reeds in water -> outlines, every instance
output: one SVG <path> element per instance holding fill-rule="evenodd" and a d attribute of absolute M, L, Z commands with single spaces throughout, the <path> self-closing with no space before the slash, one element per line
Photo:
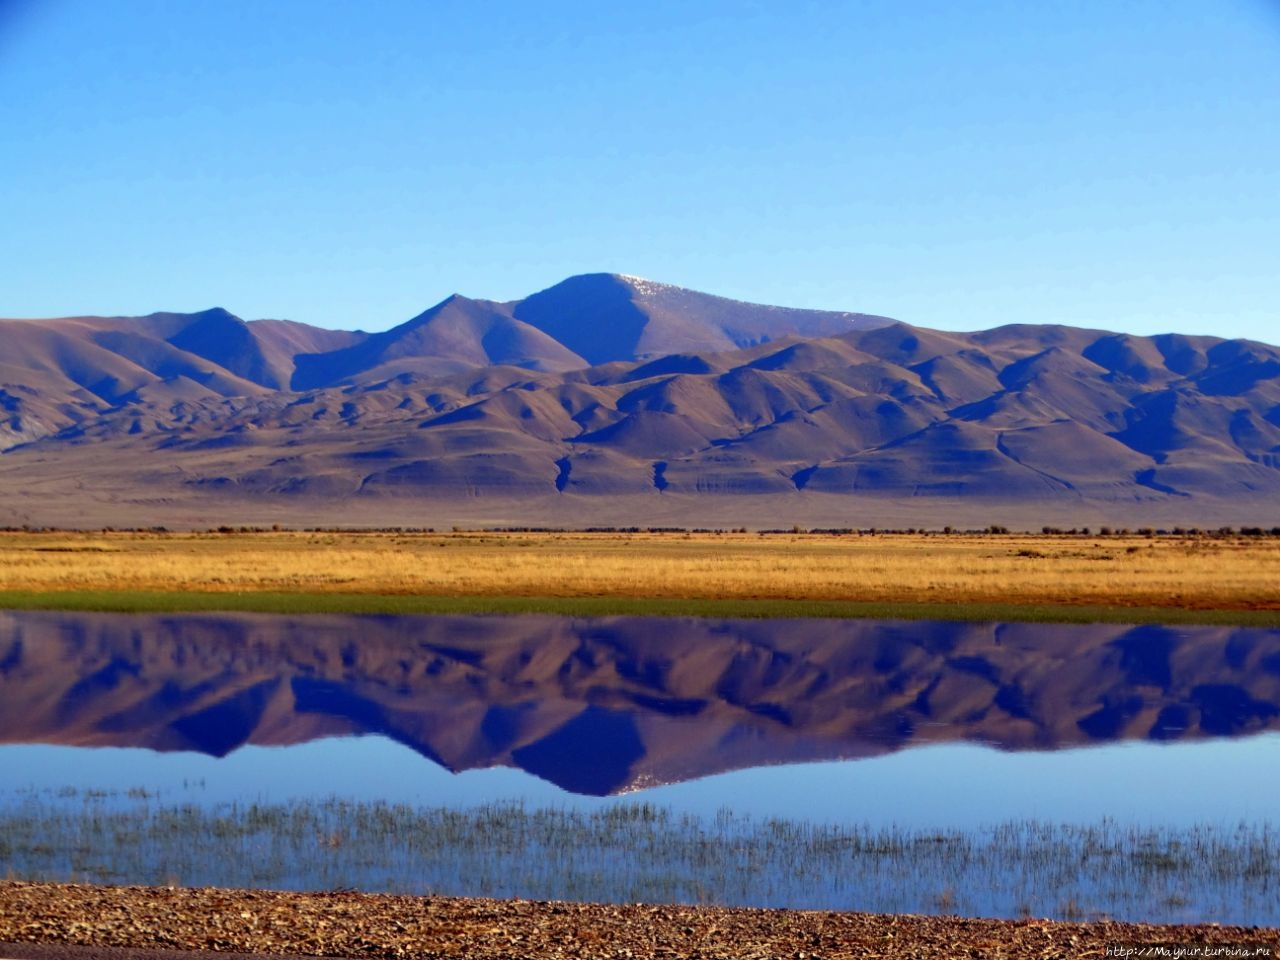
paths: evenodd
<path fill-rule="evenodd" d="M 15 879 L 315 890 L 338 889 L 553 900 L 684 903 L 998 916 L 1030 915 L 1074 919 L 1102 916 L 1163 922 L 1210 921 L 1268 925 L 1280 923 L 1280 834 L 1271 823 L 1155 828 L 1128 826 L 1108 820 L 1086 826 L 1019 820 L 964 832 L 751 818 L 724 808 L 712 819 L 677 813 L 651 803 L 623 801 L 591 811 L 496 802 L 463 809 L 329 799 L 296 803 L 168 803 L 142 790 L 113 795 L 72 791 L 22 793 L 0 806 L 0 871 Z"/>

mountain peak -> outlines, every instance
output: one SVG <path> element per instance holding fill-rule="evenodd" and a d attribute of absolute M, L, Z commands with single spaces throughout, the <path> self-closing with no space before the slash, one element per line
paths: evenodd
<path fill-rule="evenodd" d="M 215 306 L 192 314 L 192 316 L 200 319 L 217 320 L 239 320 L 240 318 L 224 308 L 219 306 Z"/>
<path fill-rule="evenodd" d="M 206 309 L 189 312 L 165 311 L 156 311 L 138 318 L 126 317 L 106 318 L 115 321 L 150 321 L 162 328 L 177 330 L 196 323 L 223 323 L 228 321 L 243 322 L 239 317 L 222 307 L 214 306 Z"/>
<path fill-rule="evenodd" d="M 628 274 L 595 273 L 573 276 L 514 305 L 514 316 L 546 332 L 594 364 L 620 360 L 646 359 L 666 354 L 715 352 L 750 346 L 788 336 L 828 336 L 892 323 L 886 318 L 843 312 L 793 309 L 734 300 Z"/>

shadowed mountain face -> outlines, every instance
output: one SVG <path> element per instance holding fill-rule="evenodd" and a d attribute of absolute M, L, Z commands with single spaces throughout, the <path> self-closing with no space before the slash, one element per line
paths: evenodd
<path fill-rule="evenodd" d="M 4 742 L 146 747 L 224 755 L 245 744 L 290 744 L 327 736 L 374 733 L 395 740 L 453 771 L 496 766 L 516 766 L 578 794 L 602 795 L 757 765 L 873 756 L 927 743 L 970 741 L 1008 750 L 1049 750 L 1125 740 L 1183 740 L 1254 734 L 1280 726 L 1280 632 L 1255 629 L 856 621 L 717 621 L 628 618 L 576 620 L 548 617 L 385 617 L 141 616 L 0 613 L 0 735 Z"/>
<path fill-rule="evenodd" d="M 755 306 L 628 277 L 588 274 L 511 304 L 452 297 L 385 334 L 337 333 L 279 321 L 244 322 L 220 310 L 139 318 L 0 321 L 0 494 L 0 523 L 65 523 L 49 503 L 95 504 L 85 515 L 131 524 L 246 515 L 316 524 L 339 508 L 348 516 L 410 524 L 458 504 L 494 523 L 702 523 L 712 513 L 734 523 L 759 515 L 758 496 L 770 496 L 770 516 L 806 518 L 821 504 L 821 522 L 877 525 L 879 512 L 898 510 L 916 526 L 959 522 L 958 503 L 993 521 L 1026 506 L 1039 522 L 1187 525 L 1280 523 L 1280 350 L 1263 344 L 1176 335 L 1147 338 L 1065 327 L 1008 326 L 972 334 L 933 332 L 875 317 Z"/>

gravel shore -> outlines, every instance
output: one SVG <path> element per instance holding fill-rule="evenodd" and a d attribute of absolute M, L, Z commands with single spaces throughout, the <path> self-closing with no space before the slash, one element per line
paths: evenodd
<path fill-rule="evenodd" d="M 1108 943 L 1257 944 L 1271 948 L 1254 956 L 1280 954 L 1280 929 L 1214 926 L 1162 926 L 1108 922 L 1078 923 L 642 905 L 612 905 L 377 895 L 350 892 L 296 893 L 210 889 L 114 887 L 0 881 L 0 943 L 30 943 L 339 957 L 508 958 L 845 958 L 896 957 L 1054 958 L 1103 957 Z"/>

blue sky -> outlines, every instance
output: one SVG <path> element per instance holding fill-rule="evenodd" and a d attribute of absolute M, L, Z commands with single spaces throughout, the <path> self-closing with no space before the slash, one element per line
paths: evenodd
<path fill-rule="evenodd" d="M 138 313 L 223 306 L 246 318 L 283 317 L 329 326 L 384 330 L 452 293 L 513 300 L 578 272 L 623 271 L 749 301 L 882 313 L 924 326 L 970 330 L 1010 322 L 1065 323 L 1146 333 L 1174 330 L 1280 341 L 1280 7 L 1275 0 L 868 0 L 611 3 L 273 0 L 0 0 L 0 317 Z"/>

